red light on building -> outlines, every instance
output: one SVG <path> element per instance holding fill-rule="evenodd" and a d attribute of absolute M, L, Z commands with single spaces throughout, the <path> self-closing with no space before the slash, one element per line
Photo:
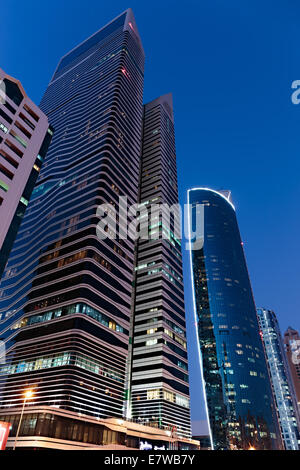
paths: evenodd
<path fill-rule="evenodd" d="M 121 70 L 124 76 L 128 78 L 130 78 L 130 75 L 124 67 L 121 69 Z"/>
<path fill-rule="evenodd" d="M 131 22 L 128 23 L 130 27 L 134 32 L 134 30 L 133 26 Z"/>
<path fill-rule="evenodd" d="M 5 450 L 9 433 L 11 426 L 11 424 L 9 423 L 4 422 L 0 422 L 0 450 Z"/>

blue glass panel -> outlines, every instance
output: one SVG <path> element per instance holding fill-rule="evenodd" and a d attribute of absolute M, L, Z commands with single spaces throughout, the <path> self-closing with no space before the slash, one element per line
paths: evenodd
<path fill-rule="evenodd" d="M 112 33 L 119 28 L 124 25 L 125 19 L 127 14 L 125 13 L 107 26 L 94 35 L 67 55 L 61 62 L 56 72 L 57 73 L 67 66 L 77 58 L 86 52 L 94 46 L 100 42 Z"/>

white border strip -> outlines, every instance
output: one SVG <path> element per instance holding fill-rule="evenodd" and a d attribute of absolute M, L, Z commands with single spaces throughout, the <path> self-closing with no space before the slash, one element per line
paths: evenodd
<path fill-rule="evenodd" d="M 203 366 L 202 355 L 199 341 L 197 316 L 196 309 L 195 288 L 193 270 L 192 258 L 191 239 L 191 227 L 190 214 L 190 210 L 188 210 L 188 224 L 189 246 L 190 267 L 191 283 L 193 303 L 194 319 L 194 324 L 197 329 L 196 333 L 197 341 L 197 348 L 201 374 L 202 385 L 203 393 L 205 404 L 206 416 L 208 424 L 210 441 L 212 450 L 214 450 L 213 441 L 209 417 L 206 393 L 205 383 L 203 371 Z M 190 191 L 201 189 L 210 190 L 206 188 L 194 188 L 187 191 L 188 201 L 188 208 L 190 203 Z M 232 205 L 223 195 L 223 197 Z"/>

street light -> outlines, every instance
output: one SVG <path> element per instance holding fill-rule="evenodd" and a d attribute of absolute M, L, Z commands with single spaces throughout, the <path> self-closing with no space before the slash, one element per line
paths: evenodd
<path fill-rule="evenodd" d="M 24 398 L 22 410 L 19 422 L 14 445 L 13 450 L 16 450 L 16 446 L 21 426 L 23 416 L 25 407 L 27 400 L 31 399 L 33 396 L 33 391 L 31 390 L 27 390 L 24 394 Z"/>

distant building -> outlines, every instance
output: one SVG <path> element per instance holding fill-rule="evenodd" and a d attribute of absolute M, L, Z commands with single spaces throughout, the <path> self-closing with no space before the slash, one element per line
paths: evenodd
<path fill-rule="evenodd" d="M 300 337 L 298 331 L 289 326 L 284 335 L 284 341 L 285 349 L 289 364 L 298 404 L 298 408 L 300 411 Z"/>
<path fill-rule="evenodd" d="M 0 278 L 3 272 L 27 206 L 50 142 L 53 131 L 49 126 L 48 119 L 45 115 L 27 96 L 20 82 L 8 75 L 0 68 L 0 201 Z"/>
<path fill-rule="evenodd" d="M 299 450 L 300 437 L 299 434 L 299 416 L 296 397 L 289 367 L 277 318 L 274 312 L 270 310 L 258 307 L 257 311 L 261 334 L 264 343 L 268 366 L 270 374 L 272 387 L 276 405 L 283 442 L 286 450 Z"/>

